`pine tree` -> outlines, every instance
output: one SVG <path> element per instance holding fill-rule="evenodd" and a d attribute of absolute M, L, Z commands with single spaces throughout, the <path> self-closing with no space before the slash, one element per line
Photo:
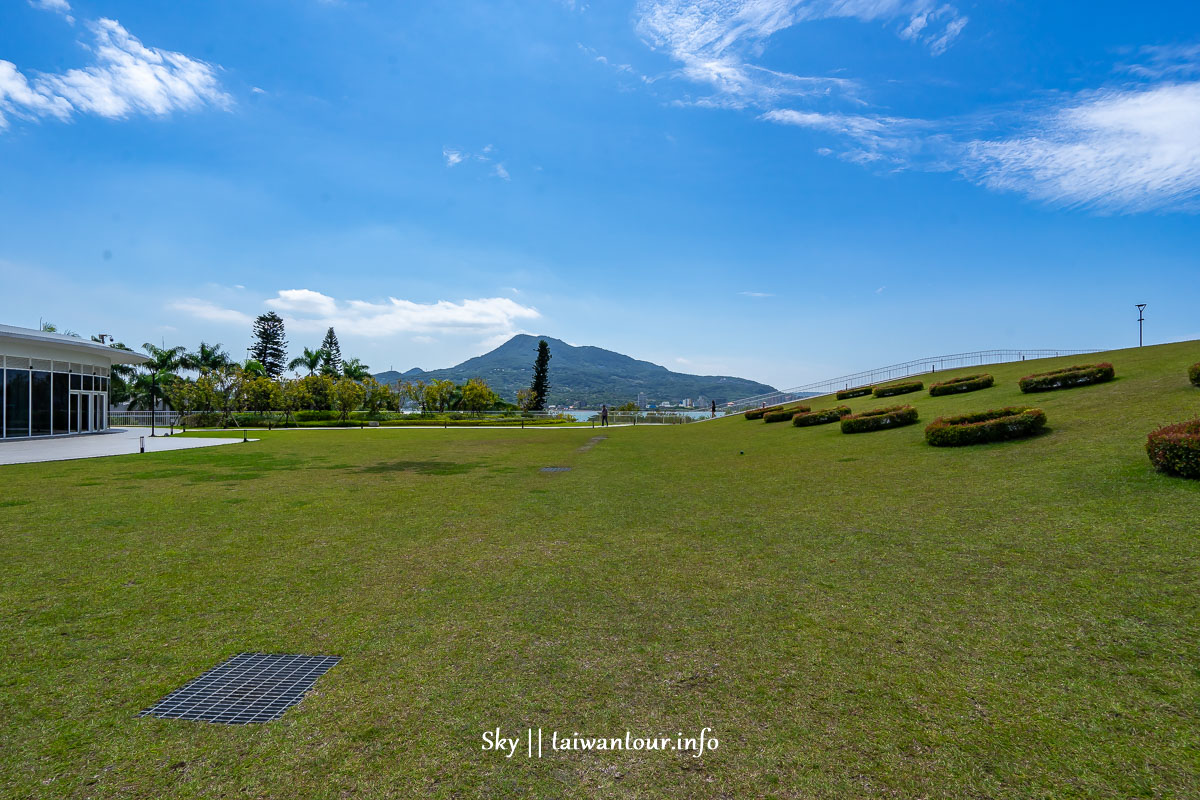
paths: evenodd
<path fill-rule="evenodd" d="M 327 375 L 340 376 L 342 372 L 343 361 L 339 343 L 333 327 L 329 327 L 320 347 L 323 353 L 321 365 L 321 373 Z"/>
<path fill-rule="evenodd" d="M 548 383 L 548 365 L 551 357 L 546 340 L 539 340 L 538 351 L 534 367 L 534 374 L 530 389 L 533 399 L 530 410 L 540 411 L 545 409 L 547 393 L 550 387 Z"/>
<path fill-rule="evenodd" d="M 256 318 L 253 327 L 254 342 L 250 349 L 251 357 L 262 365 L 267 375 L 273 379 L 281 376 L 287 364 L 287 342 L 285 338 L 284 321 L 274 312 L 268 312 Z"/>

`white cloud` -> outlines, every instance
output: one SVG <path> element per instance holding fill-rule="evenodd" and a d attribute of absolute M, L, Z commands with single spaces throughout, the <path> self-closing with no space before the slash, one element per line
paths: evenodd
<path fill-rule="evenodd" d="M 680 74 L 693 81 L 711 85 L 718 92 L 701 103 L 708 105 L 741 106 L 769 104 L 780 97 L 821 95 L 854 89 L 854 83 L 840 78 L 801 76 L 770 70 L 750 62 L 773 34 L 798 24 L 819 19 L 850 18 L 865 22 L 901 20 L 905 27 L 898 33 L 904 38 L 925 43 L 935 55 L 944 51 L 961 32 L 967 21 L 953 6 L 934 0 L 702 0 L 643 0 L 638 9 L 637 31 L 652 47 L 664 49 L 681 64 Z"/>
<path fill-rule="evenodd" d="M 59 14 L 69 23 L 73 24 L 75 20 L 71 13 L 71 7 L 67 0 L 29 0 L 29 5 L 35 8 L 48 11 Z"/>
<path fill-rule="evenodd" d="M 511 181 L 510 174 L 502 163 L 496 163 L 493 169 L 493 174 L 494 176 L 506 181 Z"/>
<path fill-rule="evenodd" d="M 743 296 L 754 298 L 767 298 L 774 297 L 774 294 L 755 291 L 742 291 L 738 293 Z"/>
<path fill-rule="evenodd" d="M 1023 135 L 995 140 L 974 140 L 963 145 L 962 170 L 967 177 L 991 189 L 1018 191 L 1034 198 L 1061 205 L 1094 207 L 1102 210 L 1132 212 L 1178 208 L 1194 210 L 1196 198 L 1200 195 L 1200 81 L 1104 92 L 1081 96 L 1062 108 L 1046 113 Z"/>
<path fill-rule="evenodd" d="M 461 151 L 453 149 L 447 147 L 443 147 L 442 154 L 447 167 L 453 167 L 460 163 L 464 160 L 464 155 Z"/>
<path fill-rule="evenodd" d="M 177 111 L 194 109 L 206 105 L 225 109 L 231 102 L 230 97 L 221 90 L 214 67 L 179 53 L 146 47 L 113 19 L 100 19 L 87 25 L 95 38 L 90 49 L 96 58 L 93 65 L 56 74 L 35 74 L 29 79 L 10 62 L 0 60 L 0 128 L 5 127 L 9 116 L 27 119 L 50 117 L 66 120 L 75 114 L 94 114 L 109 118 L 123 118 L 136 113 L 162 116 Z"/>
<path fill-rule="evenodd" d="M 252 320 L 252 316 L 236 310 L 223 308 L 209 301 L 195 298 L 189 298 L 168 304 L 169 309 L 181 312 L 196 318 L 208 321 L 226 323 L 249 324 Z"/>
<path fill-rule="evenodd" d="M 539 318 L 541 314 L 534 308 L 522 305 L 508 298 L 467 299 L 460 302 L 442 301 L 431 303 L 418 303 L 393 297 L 380 303 L 357 300 L 342 301 L 309 289 L 279 290 L 277 296 L 266 301 L 267 306 L 278 311 L 287 319 L 289 326 L 304 331 L 321 331 L 330 326 L 349 333 L 370 338 L 384 337 L 402 333 L 459 332 L 475 332 L 487 335 L 513 335 L 518 320 Z"/>
<path fill-rule="evenodd" d="M 1137 52 L 1138 63 L 1123 65 L 1123 70 L 1139 77 L 1155 79 L 1187 77 L 1200 74 L 1200 43 L 1159 46 L 1147 46 L 1140 48 Z"/>

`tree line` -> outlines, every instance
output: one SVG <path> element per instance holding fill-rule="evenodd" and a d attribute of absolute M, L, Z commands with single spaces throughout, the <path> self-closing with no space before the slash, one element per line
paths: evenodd
<path fill-rule="evenodd" d="M 545 410 L 548 389 L 549 346 L 540 340 L 530 388 L 518 391 L 516 405 L 503 401 L 482 378 L 471 378 L 460 386 L 449 380 L 405 381 L 393 386 L 379 383 L 358 358 L 344 358 L 334 328 L 330 327 L 318 348 L 304 347 L 301 355 L 288 361 L 284 321 L 273 311 L 255 318 L 248 358 L 238 363 L 218 344 L 201 343 L 193 352 L 182 346 L 168 347 L 145 342 L 142 347 L 151 360 L 142 366 L 112 365 L 110 384 L 110 403 L 128 402 L 130 410 L 150 410 L 164 405 L 182 414 L 218 414 L 226 422 L 236 412 L 283 412 L 286 417 L 300 411 L 336 411 L 344 421 L 350 413 L 362 410 L 372 414 L 413 406 L 423 413 L 465 412 L 478 413 L 487 410 Z M 112 342 L 109 347 L 130 351 L 124 343 Z M 298 373 L 293 379 L 284 376 L 285 369 Z M 42 329 L 54 331 L 54 326 L 46 323 Z"/>

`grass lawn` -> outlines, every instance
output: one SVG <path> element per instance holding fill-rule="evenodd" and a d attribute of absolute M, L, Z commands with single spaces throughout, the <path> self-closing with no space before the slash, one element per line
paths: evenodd
<path fill-rule="evenodd" d="M 600 430 L 375 430 L 255 432 L 261 442 L 208 449 L 0 468 L 0 797 L 564 797 L 997 798 L 1200 797 L 1200 483 L 1154 474 L 1142 448 L 1149 430 L 1200 411 L 1200 390 L 1187 384 L 1186 366 L 1200 360 L 1200 342 L 990 367 L 998 385 L 972 394 L 846 400 L 854 411 L 903 402 L 918 406 L 921 425 L 847 437 L 834 425 L 811 428 L 729 419 L 687 426 L 614 428 L 592 450 L 579 451 Z M 279 723 L 235 727 L 138 718 L 136 712 L 221 660 L 240 651 L 342 655 L 343 660 Z M 679 752 L 548 753 L 540 760 L 483 752 L 481 735 L 498 727 L 513 737 L 530 727 L 593 735 L 695 736 L 707 725 L 721 744 L 702 758 Z M 936 416 L 1023 403 L 1046 409 L 1050 432 L 1029 440 L 946 450 L 923 444 L 923 427 Z M 1110 384 L 1021 396 L 1015 380 L 1030 372 L 1108 359 L 1119 377 Z"/>

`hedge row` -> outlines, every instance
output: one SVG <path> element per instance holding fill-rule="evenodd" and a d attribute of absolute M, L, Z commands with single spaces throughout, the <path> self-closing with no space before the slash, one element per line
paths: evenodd
<path fill-rule="evenodd" d="M 897 427 L 913 424 L 918 421 L 918 411 L 910 405 L 903 405 L 877 409 L 844 417 L 841 421 L 841 433 L 848 434 L 873 431 L 886 428 Z"/>
<path fill-rule="evenodd" d="M 1195 386 L 1200 387 L 1200 363 L 1196 363 L 1190 367 L 1188 373 L 1190 382 Z"/>
<path fill-rule="evenodd" d="M 869 395 L 872 393 L 874 387 L 870 386 L 859 387 L 843 390 L 836 393 L 836 400 L 842 400 L 849 399 Z"/>
<path fill-rule="evenodd" d="M 755 420 L 762 419 L 766 413 L 781 410 L 782 406 L 780 405 L 774 405 L 761 408 L 750 409 L 743 413 L 746 420 Z"/>
<path fill-rule="evenodd" d="M 976 391 L 994 386 L 994 379 L 992 375 L 984 373 L 982 374 L 970 375 L 932 384 L 929 389 L 929 395 L 934 396 L 939 396 Z"/>
<path fill-rule="evenodd" d="M 1147 453 L 1154 467 L 1159 471 L 1184 477 L 1200 479 L 1200 417 L 1188 421 L 1166 426 L 1149 434 L 1146 446 Z"/>
<path fill-rule="evenodd" d="M 1046 423 L 1046 415 L 1041 409 L 1024 406 L 1015 406 L 981 412 L 939 418 L 925 428 L 925 438 L 930 445 L 942 447 L 961 446 L 1021 438 L 1033 435 L 1043 429 Z"/>
<path fill-rule="evenodd" d="M 768 412 L 763 415 L 763 420 L 767 423 L 782 422 L 790 420 L 798 413 L 805 413 L 811 411 L 811 406 L 799 405 L 791 407 Z"/>
<path fill-rule="evenodd" d="M 837 407 L 825 409 L 813 412 L 796 414 L 792 419 L 792 425 L 799 427 L 821 425 L 839 421 L 852 412 L 848 406 L 837 406 Z"/>
<path fill-rule="evenodd" d="M 1091 365 L 1077 365 L 1045 373 L 1030 375 L 1020 379 L 1019 385 L 1022 392 L 1029 393 L 1050 391 L 1110 381 L 1114 378 L 1115 372 L 1111 363 L 1100 363 Z"/>
<path fill-rule="evenodd" d="M 875 387 L 873 393 L 875 397 L 881 398 L 909 393 L 919 391 L 924 388 L 923 382 L 919 381 L 906 382 Z"/>

